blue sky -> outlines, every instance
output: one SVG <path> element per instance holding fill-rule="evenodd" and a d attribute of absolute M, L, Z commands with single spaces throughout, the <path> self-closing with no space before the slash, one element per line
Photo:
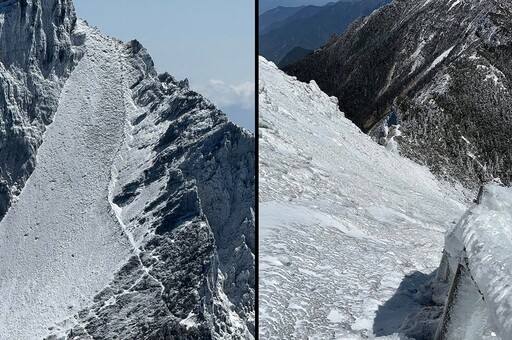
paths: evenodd
<path fill-rule="evenodd" d="M 116 0 L 74 0 L 77 15 L 106 34 L 127 41 L 134 39 L 139 40 L 153 57 L 158 72 L 167 71 L 179 80 L 189 78 L 190 87 L 204 95 L 224 111 L 235 123 L 254 131 L 255 100 L 255 5 L 254 0 Z"/>

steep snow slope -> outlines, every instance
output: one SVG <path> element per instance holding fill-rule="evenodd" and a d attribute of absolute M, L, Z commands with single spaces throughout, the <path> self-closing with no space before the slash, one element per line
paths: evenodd
<path fill-rule="evenodd" d="M 41 6 L 41 1 L 10 1 L 0 1 L 0 179 L 0 220 L 10 205 L 13 197 L 19 194 L 26 180 L 34 170 L 36 150 L 41 144 L 46 125 L 52 122 L 57 106 L 63 83 L 82 54 L 80 47 L 80 40 L 75 40 L 71 32 L 77 19 L 70 0 L 62 1 L 45 2 L 46 6 Z"/>
<path fill-rule="evenodd" d="M 260 56 L 259 106 L 260 110 L 259 132 L 260 136 L 260 284 L 260 335 L 267 339 L 298 338 L 322 339 L 333 338 L 366 338 L 375 335 L 389 335 L 398 332 L 408 314 L 419 311 L 419 306 L 432 301 L 430 296 L 417 292 L 430 278 L 429 274 L 436 268 L 441 257 L 444 232 L 462 214 L 465 200 L 459 192 L 436 180 L 428 170 L 376 144 L 338 111 L 336 99 L 321 92 L 315 83 L 303 84 L 285 74 Z"/>
<path fill-rule="evenodd" d="M 107 284 L 112 272 L 120 267 L 129 255 L 130 245 L 112 213 L 107 201 L 108 191 L 105 185 L 110 179 L 110 166 L 122 137 L 124 122 L 123 84 L 118 81 L 117 74 L 121 73 L 121 64 L 118 52 L 122 45 L 114 40 L 88 33 L 86 43 L 87 54 L 78 65 L 64 86 L 54 121 L 48 128 L 37 156 L 37 166 L 18 199 L 0 224 L 0 295 L 5 298 L 1 308 L 0 334 L 6 338 L 35 338 L 41 336 L 52 321 L 61 319 L 66 315 L 77 312 L 91 302 L 92 296 Z"/>
<path fill-rule="evenodd" d="M 177 81 L 167 73 L 158 75 L 146 50 L 136 41 L 125 43 L 103 36 L 99 31 L 76 19 L 70 0 L 21 0 L 9 2 L 0 15 L 0 80 L 0 145 L 1 207 L 11 206 L 0 225 L 0 339 L 67 338 L 129 339 L 134 338 L 254 338 L 254 202 L 254 139 L 251 133 L 232 124 L 212 103 L 189 89 L 187 80 Z"/>

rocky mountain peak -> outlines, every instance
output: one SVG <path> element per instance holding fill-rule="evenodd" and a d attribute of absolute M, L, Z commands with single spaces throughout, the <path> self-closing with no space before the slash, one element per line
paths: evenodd
<path fill-rule="evenodd" d="M 148 51 L 136 40 L 127 43 L 105 36 L 82 20 L 77 19 L 71 1 L 65 0 L 0 1 L 0 278 L 0 296 L 4 302 L 0 307 L 0 338 L 166 338 L 250 338 L 255 334 L 254 204 L 255 166 L 254 136 L 230 122 L 211 102 L 189 88 L 187 80 L 178 81 L 168 73 L 158 75 Z"/>
<path fill-rule="evenodd" d="M 10 205 L 13 197 L 18 195 L 26 180 L 34 169 L 36 152 L 41 142 L 45 127 L 53 118 L 62 86 L 75 65 L 84 54 L 82 46 L 85 38 L 82 34 L 73 31 L 77 20 L 72 2 L 68 0 L 5 0 L 0 2 L 0 176 L 0 220 Z"/>
<path fill-rule="evenodd" d="M 0 3 L 2 20 L 0 20 L 0 59 L 6 68 L 12 65 L 21 68 L 37 66 L 43 70 L 49 72 L 49 68 L 71 58 L 71 32 L 76 22 L 76 14 L 71 0 L 5 0 Z M 59 73 L 65 72 L 63 68 L 59 67 L 55 70 Z M 11 48 L 17 46 L 16 50 Z"/>

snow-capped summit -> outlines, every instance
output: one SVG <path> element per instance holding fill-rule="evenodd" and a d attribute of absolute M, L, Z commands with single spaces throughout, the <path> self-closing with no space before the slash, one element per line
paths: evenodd
<path fill-rule="evenodd" d="M 0 220 L 0 339 L 54 338 L 252 338 L 254 334 L 254 138 L 250 133 L 234 125 L 210 102 L 188 88 L 186 81 L 178 81 L 168 74 L 157 75 L 148 52 L 136 41 L 125 43 L 105 36 L 76 17 L 71 0 L 20 0 L 0 2 Z"/>

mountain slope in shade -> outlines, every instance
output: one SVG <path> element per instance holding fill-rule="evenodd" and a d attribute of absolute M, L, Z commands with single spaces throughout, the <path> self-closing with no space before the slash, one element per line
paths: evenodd
<path fill-rule="evenodd" d="M 136 41 L 125 43 L 107 37 L 76 18 L 71 1 L 58 0 L 0 1 L 0 139 L 3 214 L 0 230 L 0 339 L 49 338 L 99 338 L 254 338 L 254 165 L 254 139 L 252 134 L 232 124 L 213 104 L 188 88 L 187 81 L 177 81 L 168 74 L 157 75 L 147 51 Z"/>
<path fill-rule="evenodd" d="M 312 50 L 308 50 L 301 47 L 295 47 L 289 52 L 283 58 L 278 65 L 278 67 L 282 69 L 287 66 L 296 62 L 304 58 L 308 55 L 313 52 Z"/>
<path fill-rule="evenodd" d="M 260 15 L 259 16 L 258 27 L 258 31 L 260 35 L 266 31 L 268 27 L 270 27 L 275 23 L 281 22 L 298 11 L 305 6 L 293 7 L 287 7 L 279 6 L 269 10 Z"/>
<path fill-rule="evenodd" d="M 421 287 L 432 279 L 432 271 L 438 267 L 443 247 L 444 232 L 459 218 L 465 208 L 464 197 L 451 187 L 438 181 L 427 169 L 375 143 L 338 110 L 337 99 L 324 94 L 313 81 L 308 84 L 302 83 L 278 70 L 274 64 L 260 57 L 259 106 L 260 188 L 259 291 L 260 307 L 259 311 L 260 335 L 266 339 L 305 338 L 322 339 L 364 339 L 387 335 L 389 339 L 401 339 L 418 329 L 402 329 L 408 316 L 426 307 L 438 314 L 428 325 L 418 325 L 424 331 L 434 331 L 442 311 L 443 296 L 434 302 L 430 292 Z"/>
<path fill-rule="evenodd" d="M 315 6 L 307 6 L 280 22 L 275 23 L 271 26 L 267 28 L 265 33 L 260 35 L 258 48 L 259 54 L 274 62 L 279 63 L 284 56 L 292 49 L 297 46 L 307 49 L 314 50 L 328 42 L 329 38 L 346 30 L 351 23 L 359 17 L 368 15 L 378 8 L 390 2 L 390 0 L 364 0 L 357 2 L 345 2 L 329 3 L 321 7 Z"/>
<path fill-rule="evenodd" d="M 303 81 L 314 79 L 325 92 L 338 98 L 340 107 L 353 122 L 383 144 L 396 143 L 402 154 L 430 167 L 438 176 L 462 182 L 468 187 L 476 188 L 480 183 L 496 177 L 509 184 L 512 178 L 512 156 L 510 142 L 512 96 L 511 92 L 512 66 L 508 57 L 512 47 L 511 27 L 512 9 L 508 2 L 462 0 L 446 1 L 436 0 L 418 1 L 398 0 L 352 26 L 346 33 L 331 42 L 320 51 L 289 67 L 285 70 Z"/>
<path fill-rule="evenodd" d="M 287 24 L 291 21 L 301 19 L 305 19 L 309 18 L 322 11 L 327 7 L 331 6 L 335 4 L 334 2 L 330 2 L 322 6 L 314 5 L 310 5 L 298 7 L 284 7 L 286 12 L 294 11 L 281 20 L 275 21 L 266 27 L 264 31 L 260 32 L 260 36 L 268 32 L 279 28 Z M 268 13 L 272 13 L 279 8 L 265 12 L 261 17 L 260 15 L 260 22 L 262 17 L 263 17 Z"/>

